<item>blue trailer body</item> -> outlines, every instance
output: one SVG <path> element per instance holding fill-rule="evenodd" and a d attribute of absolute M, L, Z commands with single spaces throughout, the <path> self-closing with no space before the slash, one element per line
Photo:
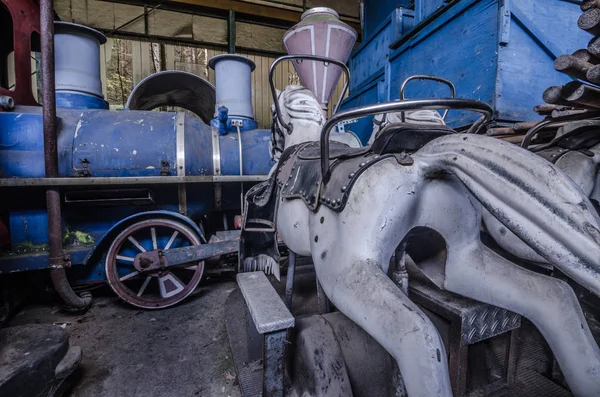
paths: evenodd
<path fill-rule="evenodd" d="M 577 28 L 577 20 L 581 12 L 577 2 L 566 0 L 460 0 L 447 3 L 416 0 L 414 14 L 402 9 L 396 9 L 352 55 L 350 65 L 352 76 L 349 98 L 343 104 L 342 109 L 383 101 L 398 99 L 400 86 L 406 78 L 416 74 L 430 74 L 449 79 L 456 85 L 458 97 L 476 99 L 490 104 L 495 111 L 495 120 L 510 122 L 539 119 L 532 107 L 542 102 L 542 93 L 548 86 L 566 84 L 569 78 L 553 69 L 552 61 L 557 57 L 585 47 L 592 36 Z M 439 97 L 448 95 L 446 87 L 427 82 L 411 84 L 407 89 L 407 97 Z M 474 119 L 469 113 L 450 112 L 448 121 L 452 126 L 464 125 Z M 364 142 L 371 133 L 370 121 L 353 125 L 353 130 Z M 365 13 L 374 2 L 384 8 L 398 2 L 366 0 Z M 365 20 L 370 21 L 369 15 L 365 15 Z"/>

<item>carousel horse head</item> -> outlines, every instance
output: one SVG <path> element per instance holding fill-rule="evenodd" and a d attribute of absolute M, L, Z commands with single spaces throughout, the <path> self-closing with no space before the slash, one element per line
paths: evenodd
<path fill-rule="evenodd" d="M 283 92 L 277 91 L 277 100 L 280 113 L 278 118 L 275 106 L 272 107 L 273 121 L 272 127 L 273 139 L 273 157 L 278 160 L 280 154 L 287 148 L 305 142 L 318 140 L 320 136 L 322 128 L 326 121 L 326 117 L 319 103 L 312 92 L 308 89 L 301 86 L 294 85 L 290 85 Z"/>

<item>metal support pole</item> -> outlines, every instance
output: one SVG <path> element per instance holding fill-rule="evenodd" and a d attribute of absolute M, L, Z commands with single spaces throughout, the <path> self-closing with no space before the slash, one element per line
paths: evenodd
<path fill-rule="evenodd" d="M 293 292 L 294 280 L 297 254 L 290 250 L 289 253 L 289 261 L 286 279 L 286 284 L 285 299 L 286 305 L 291 312 Z"/>
<path fill-rule="evenodd" d="M 44 160 L 46 177 L 54 178 L 58 176 L 58 165 L 56 119 L 55 86 L 54 43 L 54 17 L 53 0 L 40 0 L 40 21 L 42 62 L 41 62 L 44 146 Z M 62 245 L 62 230 L 60 200 L 60 193 L 58 187 L 49 187 L 46 192 L 46 201 L 48 220 L 48 230 L 51 277 L 56 290 L 68 306 L 79 310 L 87 308 L 91 302 L 91 297 L 81 298 L 75 294 L 67 281 L 64 266 L 69 264 L 69 258 L 65 256 Z"/>
<path fill-rule="evenodd" d="M 235 11 L 233 10 L 229 10 L 228 23 L 228 52 L 231 54 L 235 54 L 236 40 Z"/>

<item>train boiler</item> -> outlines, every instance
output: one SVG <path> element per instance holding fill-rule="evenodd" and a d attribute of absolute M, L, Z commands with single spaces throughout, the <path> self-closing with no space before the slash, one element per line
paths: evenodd
<path fill-rule="evenodd" d="M 150 264 L 136 259 L 139 253 L 160 252 L 175 248 L 197 246 L 205 250 L 197 259 L 236 251 L 236 216 L 240 215 L 243 193 L 255 183 L 265 179 L 271 167 L 271 131 L 258 129 L 252 110 L 250 77 L 255 65 L 245 57 L 227 54 L 213 58 L 210 63 L 216 74 L 216 89 L 206 80 L 186 72 L 164 71 L 148 77 L 135 87 L 124 110 L 111 111 L 101 92 L 99 46 L 107 40 L 101 33 L 85 26 L 55 21 L 55 61 L 58 168 L 58 177 L 46 178 L 44 163 L 44 142 L 42 108 L 31 97 L 31 72 L 23 71 L 31 62 L 20 63 L 15 88 L 10 89 L 3 84 L 0 93 L 3 105 L 0 109 L 0 230 L 4 230 L 0 260 L 0 274 L 50 268 L 52 264 L 48 248 L 48 219 L 44 191 L 50 186 L 60 187 L 64 257 L 70 283 L 96 283 L 108 280 L 113 290 L 125 301 L 141 308 L 164 308 L 181 301 L 191 294 L 202 278 L 207 267 L 204 260 L 180 261 L 178 265 L 149 268 Z M 0 53 L 15 52 L 15 60 L 36 50 L 39 16 L 33 2 L 22 0 L 12 3 L 1 0 L 0 17 L 4 26 L 13 26 L 13 32 L 4 31 Z M 11 19 L 15 9 L 28 7 L 31 24 L 26 26 Z M 20 29 L 30 29 L 31 42 L 23 44 Z M 152 111 L 166 106 L 181 108 L 189 112 Z M 7 65 L 1 65 L 0 82 L 6 83 Z"/>

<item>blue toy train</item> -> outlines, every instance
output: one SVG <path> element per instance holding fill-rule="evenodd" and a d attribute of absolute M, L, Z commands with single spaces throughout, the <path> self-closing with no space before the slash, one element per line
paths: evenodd
<path fill-rule="evenodd" d="M 250 77 L 255 65 L 249 59 L 234 55 L 223 55 L 212 59 L 210 65 L 216 72 L 217 88 L 197 76 L 177 71 L 161 72 L 142 81 L 132 92 L 125 110 L 111 111 L 102 96 L 100 85 L 99 45 L 106 40 L 100 32 L 78 25 L 58 21 L 55 25 L 55 47 L 58 154 L 59 178 L 45 178 L 42 115 L 40 106 L 7 106 L 0 113 L 0 182 L 2 202 L 0 220 L 9 234 L 0 257 L 0 274 L 49 268 L 47 214 L 44 190 L 51 184 L 61 186 L 63 245 L 72 266 L 68 274 L 72 283 L 106 282 L 108 273 L 111 286 L 120 297 L 130 303 L 143 308 L 160 308 L 172 305 L 187 297 L 199 283 L 205 270 L 204 262 L 200 262 L 155 273 L 147 277 L 136 277 L 133 259 L 139 252 L 203 244 L 230 238 L 241 210 L 241 196 L 252 184 L 264 179 L 272 166 L 270 152 L 271 131 L 258 129 L 253 117 Z M 187 109 L 199 117 L 184 112 L 159 112 L 151 110 L 169 105 Z"/>

